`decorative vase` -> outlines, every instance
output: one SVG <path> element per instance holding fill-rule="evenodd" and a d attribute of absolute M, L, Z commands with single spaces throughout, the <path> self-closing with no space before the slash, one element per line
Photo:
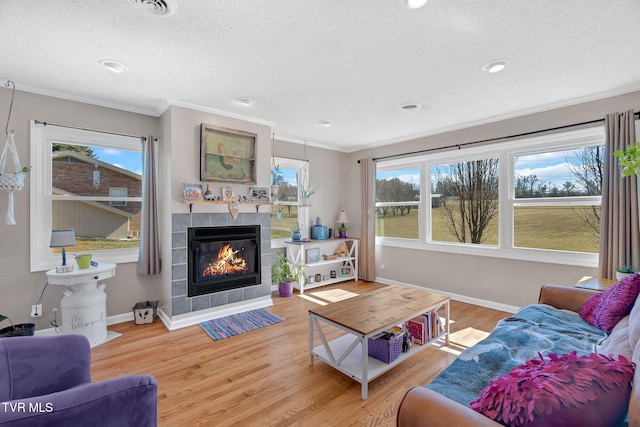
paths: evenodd
<path fill-rule="evenodd" d="M 633 274 L 636 274 L 634 273 L 628 273 L 616 272 L 616 280 L 619 281 L 626 276 Z"/>
<path fill-rule="evenodd" d="M 339 238 L 346 238 L 346 231 L 339 231 Z"/>
<path fill-rule="evenodd" d="M 306 207 L 311 206 L 311 198 L 309 197 L 301 197 L 300 200 L 299 204 L 300 206 L 304 206 Z"/>
<path fill-rule="evenodd" d="M 293 292 L 294 282 L 290 282 L 286 281 L 288 282 L 281 282 L 279 285 L 279 295 L 282 297 L 291 297 Z"/>
<path fill-rule="evenodd" d="M 292 241 L 300 241 L 301 239 L 301 232 L 299 231 L 292 231 L 291 237 Z"/>

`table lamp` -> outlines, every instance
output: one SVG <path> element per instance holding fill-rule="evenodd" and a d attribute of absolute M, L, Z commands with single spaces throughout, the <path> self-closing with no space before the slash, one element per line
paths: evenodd
<path fill-rule="evenodd" d="M 62 265 L 56 267 L 56 273 L 62 273 L 69 272 L 73 271 L 73 264 L 67 266 L 66 259 L 66 252 L 65 248 L 71 246 L 76 246 L 75 232 L 73 228 L 70 229 L 56 229 L 52 230 L 50 245 L 51 249 L 57 247 L 62 248 Z"/>
<path fill-rule="evenodd" d="M 344 210 L 341 210 L 341 211 L 336 221 L 336 222 L 340 224 L 339 228 L 338 226 L 339 238 L 346 238 L 346 231 L 347 229 L 345 225 L 349 222 L 346 214 Z"/>

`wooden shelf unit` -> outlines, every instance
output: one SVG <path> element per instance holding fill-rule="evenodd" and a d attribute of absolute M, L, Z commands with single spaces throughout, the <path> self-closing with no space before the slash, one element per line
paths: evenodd
<path fill-rule="evenodd" d="M 322 274 L 323 280 L 312 283 L 297 283 L 297 287 L 302 295 L 304 290 L 350 280 L 358 281 L 358 265 L 359 239 L 355 238 L 333 238 L 331 239 L 300 241 L 301 242 L 286 241 L 286 255 L 290 262 L 295 263 L 301 262 L 304 266 L 305 276 L 314 275 L 317 273 Z M 333 254 L 339 248 L 342 243 L 346 243 L 348 250 L 347 256 L 340 256 L 334 259 L 326 260 L 322 259 L 316 262 L 308 263 L 307 258 L 307 249 L 319 248 L 321 256 L 324 254 Z M 352 275 L 341 275 L 340 271 L 342 267 L 347 267 L 351 268 Z M 324 280 L 324 276 L 328 276 L 330 270 L 336 270 L 336 277 Z"/>

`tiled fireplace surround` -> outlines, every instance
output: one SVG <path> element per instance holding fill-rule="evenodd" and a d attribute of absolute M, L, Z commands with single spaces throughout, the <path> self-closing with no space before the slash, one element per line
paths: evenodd
<path fill-rule="evenodd" d="M 172 214 L 172 277 L 171 281 L 172 289 L 172 316 L 213 308 L 217 308 L 230 304 L 251 300 L 271 294 L 271 229 L 269 213 L 239 213 L 235 220 L 227 213 L 189 213 L 185 214 Z M 194 227 L 240 225 L 256 225 L 260 225 L 261 235 L 261 284 L 194 297 L 187 297 L 187 227 Z"/>

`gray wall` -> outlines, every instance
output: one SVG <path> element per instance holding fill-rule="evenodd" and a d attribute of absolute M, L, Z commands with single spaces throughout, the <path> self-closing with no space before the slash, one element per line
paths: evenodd
<path fill-rule="evenodd" d="M 201 122 L 258 133 L 258 186 L 269 186 L 270 146 L 270 126 L 265 123 L 256 123 L 172 106 L 159 117 L 154 117 L 24 92 L 17 91 L 10 126 L 16 133 L 16 140 L 22 164 L 29 164 L 29 121 L 33 119 L 88 128 L 140 135 L 152 134 L 160 137 L 160 211 L 161 249 L 164 271 L 159 277 L 141 277 L 136 274 L 136 264 L 118 264 L 116 277 L 106 281 L 107 316 L 130 313 L 134 302 L 158 298 L 170 315 L 171 292 L 170 262 L 171 214 L 188 212 L 188 207 L 180 203 L 183 182 L 199 182 L 199 126 Z M 606 114 L 631 108 L 640 109 L 640 92 L 512 119 L 354 153 L 345 153 L 309 146 L 306 154 L 310 162 L 311 184 L 320 184 L 320 189 L 313 199 L 310 217 L 320 216 L 324 224 L 332 226 L 340 210 L 344 209 L 350 217 L 349 236 L 360 236 L 361 221 L 359 169 L 356 160 L 369 156 L 379 156 L 530 131 L 600 118 Z M 404 282 L 509 305 L 522 305 L 536 301 L 539 286 L 543 283 L 572 284 L 584 275 L 598 275 L 597 270 L 590 268 L 386 247 L 378 247 L 377 260 L 385 263 L 385 269 L 377 271 L 379 277 L 392 281 Z M 0 313 L 8 315 L 17 323 L 31 321 L 30 308 L 38 299 L 46 280 L 45 272 L 29 273 L 29 193 L 31 178 L 27 176 L 25 189 L 15 194 L 16 226 L 7 226 L 0 220 L 0 294 Z M 35 321 L 38 329 L 48 328 L 52 307 L 58 307 L 62 296 L 59 289 L 48 286 L 43 299 L 45 316 Z M 300 159 L 304 158 L 303 145 L 276 141 L 276 156 Z M 0 87 L 0 118 L 4 121 L 8 112 L 11 90 Z M 6 193 L 0 195 L 0 218 L 4 217 L 7 201 Z M 193 212 L 204 212 L 202 207 L 195 207 Z M 260 212 L 267 213 L 269 208 L 262 207 Z M 252 209 L 246 205 L 241 212 Z"/>
<path fill-rule="evenodd" d="M 310 162 L 309 171 L 309 182 L 311 186 L 319 185 L 319 189 L 312 197 L 312 204 L 309 209 L 311 226 L 318 215 L 322 219 L 322 224 L 328 227 L 336 227 L 336 220 L 341 210 L 346 208 L 349 197 L 359 200 L 359 188 L 355 194 L 346 193 L 346 179 L 350 169 L 355 166 L 349 163 L 349 157 L 344 153 L 308 145 L 307 150 L 307 158 Z M 276 157 L 281 157 L 304 160 L 304 145 L 276 140 L 274 149 Z"/>
<path fill-rule="evenodd" d="M 402 282 L 513 306 L 520 306 L 536 302 L 540 285 L 546 283 L 566 285 L 575 284 L 583 275 L 598 276 L 598 269 L 547 263 L 521 261 L 487 257 L 454 254 L 428 250 L 417 250 L 380 246 L 376 250 L 377 276 L 383 279 Z M 349 164 L 354 165 L 357 159 L 368 157 L 376 157 L 517 134 L 603 118 L 606 114 L 629 109 L 640 110 L 640 92 L 634 93 L 535 114 L 413 140 L 388 146 L 351 153 Z M 358 194 L 360 183 L 358 167 L 348 168 L 347 190 L 349 194 Z M 358 197 L 348 199 L 348 212 L 361 213 Z M 360 215 L 352 215 L 351 236 L 361 227 Z M 381 263 L 385 265 L 384 269 L 379 268 Z"/>
<path fill-rule="evenodd" d="M 43 297 L 43 318 L 30 319 L 31 305 L 36 303 L 46 282 L 46 272 L 29 273 L 29 214 L 29 194 L 32 176 L 41 172 L 35 169 L 26 177 L 24 190 L 14 193 L 16 225 L 5 225 L 4 220 L 7 204 L 7 193 L 0 192 L 0 313 L 10 316 L 14 323 L 34 322 L 37 329 L 48 328 L 52 315 L 52 307 L 59 307 L 62 294 L 58 286 L 48 286 Z M 24 92 L 16 91 L 12 115 L 9 129 L 15 130 L 15 138 L 22 165 L 30 164 L 29 141 L 29 120 L 35 120 L 136 135 L 159 134 L 158 119 L 153 117 Z M 136 264 L 119 264 L 114 278 L 105 281 L 107 297 L 107 316 L 129 313 L 136 302 L 158 298 L 158 289 L 156 278 L 146 278 L 136 275 Z M 3 132 L 9 107 L 11 91 L 3 87 L 0 91 L 0 114 Z M 0 327 L 9 326 L 6 320 Z M 1 144 L 4 148 L 4 137 Z"/>

